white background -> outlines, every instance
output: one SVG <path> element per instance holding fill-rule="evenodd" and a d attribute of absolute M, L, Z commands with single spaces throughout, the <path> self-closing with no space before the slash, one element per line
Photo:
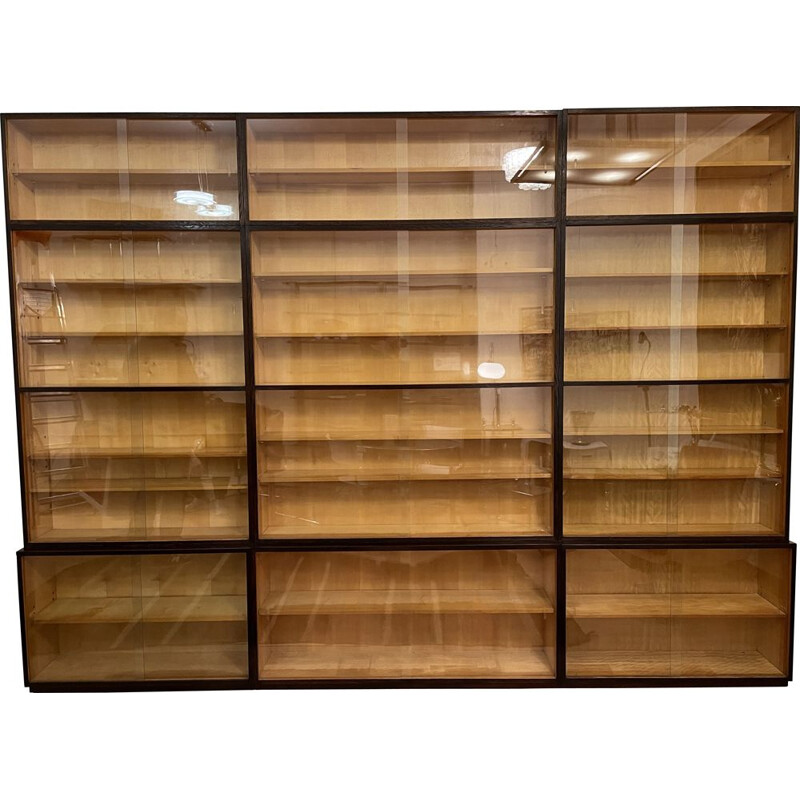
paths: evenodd
<path fill-rule="evenodd" d="M 14 551 L 21 542 L 10 339 L 6 331 L 0 337 L 0 485 L 3 524 L 0 536 L 0 791 L 13 798 L 275 798 L 422 798 L 463 799 L 572 798 L 776 798 L 796 795 L 800 687 L 786 689 L 329 691 L 31 695 L 22 686 Z M 413 0 L 261 3 L 149 0 L 130 3 L 8 1 L 0 12 L 0 111 L 58 111 L 344 111 L 485 110 L 714 105 L 794 105 L 800 103 L 797 14 L 789 2 L 728 3 L 690 2 L 445 2 Z M 8 298 L 5 280 L 0 282 L 0 325 L 7 330 Z"/>

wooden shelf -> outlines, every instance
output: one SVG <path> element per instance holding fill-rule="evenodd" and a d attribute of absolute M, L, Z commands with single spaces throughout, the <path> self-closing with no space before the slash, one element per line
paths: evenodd
<path fill-rule="evenodd" d="M 198 678 L 203 679 L 248 678 L 247 644 L 214 645 L 178 645 L 146 647 L 142 650 L 110 650 L 77 652 L 57 656 L 43 668 L 31 675 L 32 680 L 45 682 L 62 681 L 84 681 L 91 680 L 108 681 L 174 679 Z"/>
<path fill-rule="evenodd" d="M 687 468 L 669 469 L 665 468 L 656 468 L 642 469 L 621 467 L 616 469 L 605 468 L 569 469 L 564 469 L 563 478 L 570 480 L 629 480 L 668 481 L 691 480 L 731 480 L 736 479 L 767 480 L 782 479 L 782 474 L 778 472 L 767 472 L 755 473 L 752 468 L 739 468 L 711 467 L 707 469 Z"/>
<path fill-rule="evenodd" d="M 165 622 L 194 623 L 243 621 L 247 618 L 246 599 L 245 595 L 199 595 L 191 596 L 85 598 L 58 598 L 31 616 L 33 622 L 39 624 L 80 624 L 145 622 L 150 623 Z"/>
<path fill-rule="evenodd" d="M 435 614 L 506 614 L 510 613 L 529 614 L 553 614 L 554 610 L 552 602 L 542 590 L 525 587 L 518 589 L 486 590 L 476 589 L 445 590 L 436 588 L 424 589 L 409 589 L 378 591 L 374 590 L 332 590 L 272 592 L 267 595 L 259 610 L 261 615 L 391 614 L 412 613 Z"/>
<path fill-rule="evenodd" d="M 588 427 L 584 430 L 566 429 L 563 434 L 565 438 L 570 437 L 584 438 L 602 436 L 672 436 L 676 435 L 687 436 L 744 435 L 773 435 L 785 433 L 782 428 L 767 426 L 714 425 L 705 427 L 695 427 L 683 425 L 665 428 L 661 426 L 645 427 L 647 426 L 613 427 L 602 426 L 596 428 Z"/>
<path fill-rule="evenodd" d="M 641 617 L 653 618 L 662 617 L 784 617 L 786 613 L 758 593 L 729 594 L 721 593 L 699 594 L 577 594 L 567 598 L 567 617 L 580 618 L 622 619 Z"/>
<path fill-rule="evenodd" d="M 383 431 L 375 429 L 365 429 L 348 431 L 314 430 L 290 430 L 270 431 L 259 435 L 258 443 L 301 441 L 371 441 L 381 440 L 386 441 L 428 440 L 525 439 L 551 441 L 552 436 L 550 432 L 539 430 L 528 430 L 512 428 L 476 430 L 457 427 L 452 429 L 446 429 L 440 426 L 432 426 L 427 430 L 423 428 L 393 431 Z"/>
<path fill-rule="evenodd" d="M 107 493 L 114 492 L 135 493 L 182 492 L 186 491 L 201 492 L 243 491 L 247 489 L 247 483 L 234 483 L 230 477 L 210 477 L 206 478 L 133 478 L 126 481 L 121 479 L 97 480 L 54 480 L 51 486 L 39 487 L 34 484 L 28 491 L 32 494 L 59 495 L 71 493 Z"/>
<path fill-rule="evenodd" d="M 248 526 L 204 526 L 188 525 L 183 527 L 155 526 L 147 528 L 139 526 L 94 528 L 86 526 L 79 528 L 58 528 L 38 532 L 31 540 L 40 543 L 65 543 L 83 541 L 99 542 L 104 541 L 190 541 L 217 540 L 242 540 L 248 538 Z"/>
<path fill-rule="evenodd" d="M 650 176 L 669 179 L 671 175 L 680 175 L 700 170 L 714 172 L 713 179 L 757 177 L 766 177 L 792 166 L 792 161 L 787 159 L 771 160 L 746 160 L 704 161 L 683 165 L 677 165 L 668 161 L 632 166 L 618 162 L 593 163 L 589 160 L 571 162 L 568 158 L 567 173 L 568 182 L 571 173 L 612 171 L 620 174 L 619 183 L 623 180 L 623 175 L 629 179 L 631 183 L 640 176 L 644 175 L 643 180 Z M 598 181 L 598 185 L 616 186 L 618 182 L 604 182 Z M 576 141 L 575 146 L 581 146 Z"/>
<path fill-rule="evenodd" d="M 290 539 L 319 539 L 348 537 L 377 539 L 402 537 L 413 538 L 442 537 L 442 539 L 466 537 L 531 536 L 552 537 L 552 530 L 541 525 L 509 523 L 495 520 L 495 523 L 457 524 L 447 524 L 426 522 L 402 524 L 395 523 L 338 525 L 272 526 L 266 531 L 262 530 L 259 538 L 268 540 L 285 538 Z"/>
<path fill-rule="evenodd" d="M 296 270 L 254 274 L 252 277 L 257 281 L 296 279 L 323 279 L 329 282 L 334 282 L 340 278 L 375 278 L 390 282 L 400 282 L 412 277 L 437 277 L 442 276 L 487 277 L 514 275 L 541 275 L 550 276 L 554 275 L 552 267 L 536 267 L 514 266 L 500 269 L 459 269 L 455 268 L 439 269 L 399 269 L 395 271 L 380 271 L 376 269 L 332 269 L 328 271 L 308 271 Z"/>
<path fill-rule="evenodd" d="M 578 326 L 566 325 L 565 332 L 585 332 L 619 330 L 640 330 L 644 331 L 655 330 L 713 330 L 726 329 L 759 330 L 782 330 L 787 328 L 786 323 L 760 323 L 752 324 L 731 322 L 729 323 L 717 323 L 707 324 L 701 323 L 668 325 L 632 324 L 625 325 L 613 324 L 602 324 L 587 326 Z"/>
<path fill-rule="evenodd" d="M 199 290 L 216 286 L 241 286 L 241 280 L 237 279 L 206 278 L 198 277 L 194 279 L 188 278 L 148 278 L 144 279 L 135 277 L 123 278 L 62 278 L 53 276 L 52 280 L 44 279 L 18 279 L 18 286 L 23 289 L 28 288 L 45 288 L 56 289 L 60 286 L 95 287 L 110 287 L 126 289 L 134 289 L 142 287 L 157 288 L 162 286 L 171 288 L 178 287 Z"/>
<path fill-rule="evenodd" d="M 175 183 L 175 190 L 197 188 L 197 179 L 202 176 L 211 178 L 214 186 L 224 183 L 236 184 L 238 177 L 237 172 L 224 169 L 182 169 L 178 168 L 160 169 L 148 169 L 121 167 L 116 169 L 102 168 L 86 168 L 42 169 L 28 168 L 12 171 L 12 176 L 25 183 L 67 183 L 91 185 L 133 182 L 137 184 L 149 183 L 156 184 Z"/>
<path fill-rule="evenodd" d="M 783 536 L 782 532 L 759 523 L 746 524 L 714 523 L 679 523 L 675 522 L 651 523 L 565 523 L 562 528 L 565 536 L 607 537 L 612 536 L 709 536 L 732 535 L 761 536 Z"/>
<path fill-rule="evenodd" d="M 360 677 L 366 678 L 395 677 L 553 677 L 554 671 L 543 648 L 471 647 L 424 645 L 410 644 L 406 646 L 358 645 L 272 645 L 261 643 L 260 678 L 265 679 L 318 678 L 330 677 L 337 678 Z"/>
<path fill-rule="evenodd" d="M 576 651 L 567 649 L 567 676 L 574 677 L 670 676 L 681 677 L 703 676 L 712 677 L 753 677 L 757 676 L 776 677 L 785 675 L 766 658 L 758 652 L 724 652 L 702 651 L 677 652 L 601 651 Z"/>
<path fill-rule="evenodd" d="M 678 271 L 674 272 L 649 273 L 637 272 L 615 273 L 590 273 L 582 274 L 566 272 L 566 280 L 579 280 L 612 279 L 616 278 L 627 279 L 663 279 L 684 278 L 718 280 L 748 280 L 780 278 L 787 278 L 790 273 L 777 271 L 763 272 L 743 272 Z"/>
<path fill-rule="evenodd" d="M 194 449 L 191 445 L 181 448 L 163 448 L 137 447 L 133 445 L 126 447 L 59 445 L 55 445 L 45 449 L 35 449 L 27 454 L 30 459 L 46 459 L 76 457 L 96 458 L 94 457 L 109 458 L 214 458 L 242 457 L 246 456 L 246 447 L 206 448 L 201 447 Z"/>
<path fill-rule="evenodd" d="M 316 332 L 308 331 L 285 331 L 264 333 L 256 332 L 256 339 L 268 339 L 272 338 L 281 339 L 326 338 L 341 339 L 364 338 L 392 338 L 444 336 L 458 336 L 473 337 L 507 335 L 516 336 L 552 336 L 553 330 L 548 328 L 523 330 L 518 327 L 501 330 L 456 330 L 440 329 L 423 331 L 419 330 L 401 331 L 369 331 L 343 332 L 321 331 Z"/>
<path fill-rule="evenodd" d="M 487 467 L 482 470 L 476 469 L 462 471 L 457 469 L 438 469 L 431 467 L 431 472 L 417 471 L 400 472 L 395 469 L 384 471 L 371 468 L 360 470 L 349 469 L 345 466 L 337 467 L 310 468 L 301 470 L 291 469 L 264 473 L 260 482 L 264 484 L 298 482 L 357 481 L 365 482 L 388 481 L 482 480 L 499 480 L 518 479 L 527 480 L 550 479 L 552 475 L 551 471 L 532 467 L 528 470 L 516 469 L 497 469 L 491 461 L 487 461 Z"/>

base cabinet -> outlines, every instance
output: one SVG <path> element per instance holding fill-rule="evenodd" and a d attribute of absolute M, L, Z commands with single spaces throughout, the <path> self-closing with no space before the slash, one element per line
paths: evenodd
<path fill-rule="evenodd" d="M 780 677 L 788 675 L 791 551 L 777 548 L 755 549 L 739 548 L 731 549 L 592 549 L 567 551 L 566 629 L 567 675 L 573 677 L 642 676 L 669 677 Z"/>
<path fill-rule="evenodd" d="M 246 589 L 246 557 L 243 553 L 199 554 L 174 555 L 44 556 L 27 555 L 22 558 L 22 586 L 24 601 L 28 675 L 32 683 L 99 681 L 123 681 L 246 678 L 248 674 L 248 655 Z"/>

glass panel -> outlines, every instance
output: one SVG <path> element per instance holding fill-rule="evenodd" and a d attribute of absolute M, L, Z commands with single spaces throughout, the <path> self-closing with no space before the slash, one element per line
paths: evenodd
<path fill-rule="evenodd" d="M 567 675 L 573 677 L 615 677 L 631 676 L 662 677 L 785 677 L 788 668 L 791 556 L 789 548 L 748 549 L 596 550 L 567 550 Z"/>
<path fill-rule="evenodd" d="M 412 118 L 310 118 L 249 120 L 248 125 L 248 162 L 250 173 L 250 214 L 252 219 L 305 220 L 390 219 L 446 219 L 548 217 L 554 214 L 555 116 L 416 119 Z"/>
<path fill-rule="evenodd" d="M 551 230 L 461 230 L 453 231 L 268 232 L 252 235 L 257 382 L 265 384 L 422 382 L 427 383 L 469 383 L 489 381 L 543 381 L 552 379 L 553 279 L 553 234 Z"/>
<path fill-rule="evenodd" d="M 707 385 L 569 386 L 564 389 L 564 534 L 585 536 L 702 535 L 783 535 L 785 531 L 785 482 L 787 451 L 786 386 L 770 384 L 711 384 Z"/>
<path fill-rule="evenodd" d="M 245 414 L 244 392 L 148 392 L 122 393 L 99 391 L 30 393 L 22 395 L 22 409 L 29 535 L 32 542 L 229 539 L 240 539 L 248 537 Z"/>
<path fill-rule="evenodd" d="M 7 121 L 7 141 L 10 213 L 11 219 L 158 220 L 238 219 L 238 182 L 235 127 L 234 120 L 201 120 L 55 119 L 16 119 Z"/>
<path fill-rule="evenodd" d="M 674 226 L 573 227 L 567 228 L 565 380 L 628 380 L 784 378 L 788 375 L 789 331 L 791 320 L 793 226 L 778 224 L 710 225 Z"/>
<path fill-rule="evenodd" d="M 32 682 L 92 681 L 132 681 L 176 679 L 248 678 L 246 578 L 245 554 L 224 554 L 76 556 L 23 556 L 23 581 L 29 677 Z"/>
<path fill-rule="evenodd" d="M 689 113 L 593 114 L 570 115 L 567 160 L 567 213 L 573 215 L 610 215 L 729 212 L 774 212 L 794 210 L 794 113 L 734 112 L 693 112 Z"/>
<path fill-rule="evenodd" d="M 276 390 L 259 392 L 257 417 L 259 449 L 260 536 L 268 538 L 402 537 L 551 535 L 551 390 L 547 388 L 505 388 L 409 389 Z"/>
<path fill-rule="evenodd" d="M 257 558 L 259 617 L 259 672 L 261 679 L 451 677 L 500 677 L 553 678 L 555 669 L 555 550 L 481 550 L 475 551 L 258 553 Z"/>
<path fill-rule="evenodd" d="M 17 302 L 21 385 L 31 386 L 244 384 L 241 271 L 239 235 L 235 233 L 181 232 L 127 233 L 28 231 L 12 233 Z"/>

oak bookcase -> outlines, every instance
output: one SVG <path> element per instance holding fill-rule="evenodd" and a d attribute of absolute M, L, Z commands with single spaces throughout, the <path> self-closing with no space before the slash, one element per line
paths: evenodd
<path fill-rule="evenodd" d="M 34 691 L 369 686 L 785 685 L 792 675 L 795 551 L 788 531 L 797 217 L 798 109 L 752 107 L 485 113 L 4 115 L 2 129 L 24 537 L 18 560 L 25 683 Z"/>

